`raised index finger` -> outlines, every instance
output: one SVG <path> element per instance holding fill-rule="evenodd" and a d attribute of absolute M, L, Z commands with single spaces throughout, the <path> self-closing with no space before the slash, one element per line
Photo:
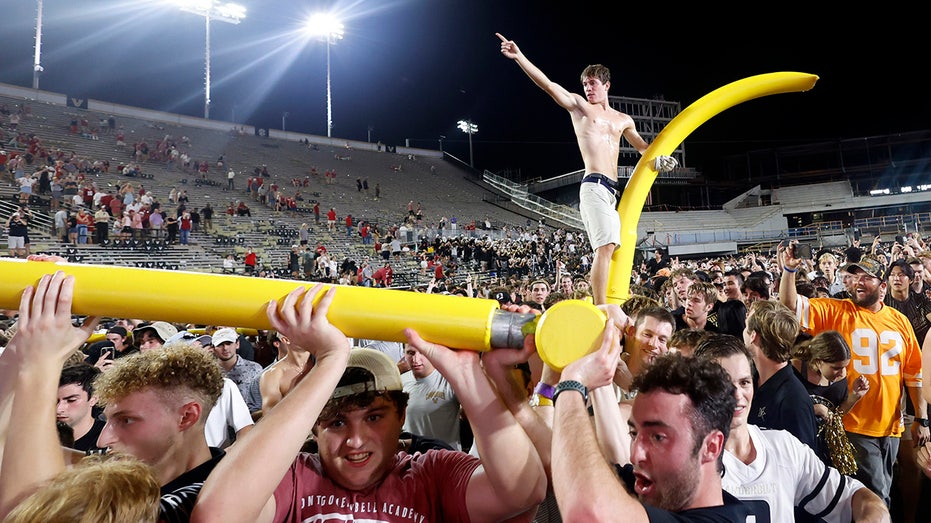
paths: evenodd
<path fill-rule="evenodd" d="M 508 43 L 506 42 L 510 41 L 501 34 L 496 32 L 496 36 L 503 42 Z"/>

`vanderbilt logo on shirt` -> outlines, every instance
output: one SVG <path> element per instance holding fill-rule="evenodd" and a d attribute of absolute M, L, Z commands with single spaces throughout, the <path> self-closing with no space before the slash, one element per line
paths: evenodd
<path fill-rule="evenodd" d="M 445 391 L 430 391 L 426 396 L 426 400 L 432 400 L 434 404 L 438 403 L 441 401 L 445 401 L 446 399 Z"/>

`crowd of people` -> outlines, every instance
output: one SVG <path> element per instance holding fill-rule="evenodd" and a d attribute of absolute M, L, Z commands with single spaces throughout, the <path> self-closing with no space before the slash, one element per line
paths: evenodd
<path fill-rule="evenodd" d="M 603 66 L 589 66 L 581 76 L 587 98 L 571 94 L 539 71 L 510 40 L 499 34 L 501 51 L 571 114 L 586 164 L 582 208 L 587 234 L 527 227 L 498 239 L 444 233 L 445 218 L 436 233 L 421 234 L 412 201 L 399 224 L 381 228 L 345 217 L 347 237 L 372 235 L 372 251 L 361 260 L 335 261 L 303 235 L 288 256 L 288 276 L 329 285 L 296 284 L 288 295 L 268 302 L 264 312 L 271 330 L 254 331 L 235 325 L 178 324 L 158 319 L 75 317 L 75 277 L 53 270 L 24 290 L 18 311 L 7 311 L 0 366 L 0 516 L 10 521 L 77 521 L 76 512 L 97 520 L 131 521 L 537 521 L 921 521 L 931 506 L 931 434 L 927 413 L 931 392 L 931 248 L 919 234 L 807 253 L 796 240 L 759 253 L 688 260 L 673 259 L 662 248 L 632 270 L 629 297 L 617 304 L 606 300 L 607 264 L 619 241 L 614 176 L 618 149 L 596 150 L 584 128 L 605 104 L 611 76 Z M 569 299 L 597 308 L 605 319 L 594 347 L 561 368 L 545 363 L 537 353 L 536 336 L 524 332 L 523 348 L 450 347 L 423 338 L 412 325 L 401 325 L 404 341 L 350 338 L 330 321 L 338 296 L 350 285 L 392 287 L 391 262 L 417 259 L 430 284 L 418 291 L 491 299 L 528 328 Z M 623 135 L 641 154 L 647 147 L 626 114 L 604 113 L 613 126 L 612 145 Z M 249 178 L 245 190 L 266 206 L 269 197 Z M 91 228 L 80 218 L 72 240 L 79 244 Z M 675 169 L 674 158 L 656 157 L 655 170 Z M 338 231 L 336 209 L 325 213 L 330 232 Z M 135 147 L 134 159 L 143 164 L 152 154 Z M 257 274 L 255 253 L 249 248 L 246 265 Z M 18 240 L 10 254 L 29 255 Z M 453 326 L 460 318 L 439 318 Z"/>
<path fill-rule="evenodd" d="M 161 493 L 111 503 L 111 510 L 158 510 L 162 521 L 299 521 L 325 514 L 402 519 L 517 521 L 602 520 L 623 512 L 635 520 L 678 517 L 727 521 L 851 521 L 919 521 L 931 494 L 927 390 L 922 385 L 922 346 L 927 344 L 931 251 L 918 234 L 894 242 L 816 251 L 811 258 L 798 257 L 796 243 L 781 244 L 770 253 L 696 260 L 670 259 L 660 248 L 635 271 L 627 301 L 599 306 L 608 319 L 598 348 L 559 370 L 542 363 L 530 335 L 523 350 L 493 350 L 480 356 L 475 347 L 446 348 L 406 329 L 406 342 L 349 339 L 329 322 L 327 312 L 341 285 L 302 287 L 268 306 L 269 331 L 124 318 L 84 318 L 71 316 L 74 277 L 51 273 L 25 291 L 19 311 L 7 311 L 11 320 L 0 362 L 3 401 L 12 407 L 0 422 L 4 443 L 0 503 L 3 514 L 34 514 L 50 489 L 81 506 L 90 502 L 84 490 L 69 492 L 61 483 L 89 468 L 104 476 L 120 474 L 111 460 L 147 467 Z M 467 283 L 456 292 L 428 290 L 497 300 L 505 311 L 543 313 L 567 298 L 593 302 L 588 278 L 557 263 L 558 276 L 526 280 L 516 275 L 492 289 Z M 35 467 L 36 451 L 49 458 Z M 251 488 L 239 489 L 245 473 Z"/>

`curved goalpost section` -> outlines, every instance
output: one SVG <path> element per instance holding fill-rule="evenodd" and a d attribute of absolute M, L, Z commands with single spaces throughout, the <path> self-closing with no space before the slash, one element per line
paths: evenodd
<path fill-rule="evenodd" d="M 404 342 L 403 328 L 414 328 L 426 340 L 454 347 L 484 351 L 494 347 L 520 347 L 526 334 L 534 333 L 541 358 L 557 370 L 596 348 L 606 316 L 602 311 L 584 300 L 571 300 L 558 303 L 539 317 L 501 310 L 496 300 L 340 285 L 329 312 L 329 320 L 349 337 Z M 16 310 L 25 287 L 36 284 L 42 275 L 59 270 L 76 277 L 72 312 L 80 314 L 262 329 L 271 328 L 264 311 L 270 300 L 280 300 L 297 287 L 328 284 L 216 274 L 11 259 L 0 259 L 0 308 Z M 654 156 L 670 154 L 688 134 L 717 113 L 747 100 L 772 94 L 809 90 L 819 78 L 805 73 L 779 72 L 746 78 L 713 91 L 685 109 L 657 137 L 641 158 L 617 208 L 622 221 L 621 246 L 613 256 L 608 291 L 608 303 L 620 303 L 628 297 L 639 216 L 657 172 L 651 167 Z"/>
<path fill-rule="evenodd" d="M 812 88 L 818 79 L 816 75 L 797 72 L 776 72 L 749 77 L 730 83 L 704 96 L 686 108 L 667 125 L 643 154 L 625 188 L 618 207 L 621 223 L 621 244 L 613 254 L 606 297 L 608 303 L 621 303 L 629 297 L 630 279 L 637 239 L 637 228 L 643 207 L 657 173 L 653 168 L 653 159 L 658 156 L 670 155 L 681 142 L 696 128 L 715 115 L 731 107 L 752 99 L 779 93 L 806 91 Z"/>

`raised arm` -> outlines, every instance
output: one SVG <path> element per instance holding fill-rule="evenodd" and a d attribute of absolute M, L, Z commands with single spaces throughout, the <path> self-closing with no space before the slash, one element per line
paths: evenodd
<path fill-rule="evenodd" d="M 563 108 L 570 111 L 574 110 L 578 105 L 581 99 L 579 95 L 574 95 L 557 83 L 553 82 L 522 53 L 515 42 L 508 39 L 499 33 L 495 34 L 501 41 L 501 53 L 506 57 L 514 60 L 533 82 L 547 93 Z"/>
<path fill-rule="evenodd" d="M 484 373 L 479 360 L 479 352 L 471 350 L 455 350 L 423 340 L 413 329 L 404 329 L 408 342 L 419 350 L 451 384 L 471 424 L 475 440 L 481 453 L 482 465 L 473 473 L 466 491 L 467 508 L 472 521 L 498 521 L 524 512 L 542 502 L 545 496 L 547 483 L 541 460 L 530 438 L 499 397 Z"/>
<path fill-rule="evenodd" d="M 65 469 L 65 464 L 55 425 L 55 409 L 59 378 L 64 362 L 92 333 L 98 322 L 97 318 L 88 318 L 81 327 L 73 327 L 71 320 L 71 305 L 73 296 L 74 278 L 60 271 L 42 276 L 36 288 L 27 287 L 21 298 L 17 331 L 2 354 L 4 372 L 15 369 L 14 376 L 3 375 L 4 383 L 9 377 L 14 395 L 10 411 L 9 424 L 17 429 L 8 432 L 2 459 L 3 473 L 0 477 L 0 518 L 5 517 L 15 505 L 41 485 Z"/>
<path fill-rule="evenodd" d="M 927 335 L 926 336 L 922 344 L 922 388 L 921 393 L 926 402 L 927 403 L 931 404 L 931 336 Z"/>
<path fill-rule="evenodd" d="M 536 351 L 533 334 L 525 337 L 523 350 L 502 349 L 493 350 L 483 355 L 482 364 L 486 374 L 495 386 L 502 400 L 534 444 L 548 478 L 550 477 L 550 468 L 552 437 L 551 421 L 541 416 L 540 410 L 545 409 L 553 410 L 551 406 L 542 406 L 532 407 L 529 402 L 527 393 L 512 372 L 515 364 L 527 361 Z M 480 448 L 479 454 L 484 458 L 484 450 Z"/>
<path fill-rule="evenodd" d="M 191 522 L 220 521 L 271 521 L 275 511 L 274 491 L 298 454 L 344 371 L 349 353 L 348 339 L 325 318 L 337 287 L 331 287 L 314 308 L 313 302 L 324 286 L 315 284 L 310 290 L 299 288 L 289 294 L 280 305 L 274 301 L 268 303 L 267 314 L 273 328 L 316 356 L 316 364 L 303 379 L 240 440 L 233 445 L 205 482 L 191 518 Z M 248 478 L 250 489 L 240 489 L 244 478 Z"/>
<path fill-rule="evenodd" d="M 553 447 L 560 450 L 553 455 L 553 475 L 554 489 L 563 519 L 569 521 L 606 521 L 615 519 L 623 513 L 626 521 L 641 522 L 648 521 L 645 509 L 621 484 L 613 468 L 598 451 L 598 442 L 582 395 L 573 391 L 567 391 L 558 396 L 555 402 L 555 414 Z M 599 351 L 584 357 L 618 359 L 620 350 L 619 331 L 613 322 L 607 322 Z M 575 362 L 563 369 L 562 382 L 585 376 L 570 367 L 576 364 L 580 370 L 583 363 Z"/>
<path fill-rule="evenodd" d="M 798 297 L 796 289 L 796 273 L 801 265 L 801 260 L 795 258 L 791 246 L 788 249 L 781 244 L 777 248 L 777 257 L 782 273 L 780 279 L 779 294 L 778 298 L 781 303 L 785 305 L 794 312 L 796 311 L 796 305 Z"/>

